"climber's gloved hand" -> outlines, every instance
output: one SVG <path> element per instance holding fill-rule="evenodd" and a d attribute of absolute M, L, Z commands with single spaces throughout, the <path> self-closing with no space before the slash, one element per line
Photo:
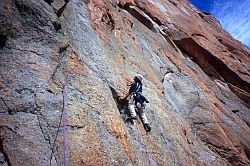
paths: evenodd
<path fill-rule="evenodd" d="M 136 104 L 137 109 L 138 108 L 142 108 L 141 104 L 138 102 Z"/>
<path fill-rule="evenodd" d="M 138 102 L 136 105 L 137 109 L 138 108 L 144 109 L 148 107 L 149 103 L 145 103 L 145 102 L 142 104 Z"/>
<path fill-rule="evenodd" d="M 146 108 L 150 108 L 150 104 L 151 103 L 147 102 L 145 103 L 144 104 L 145 109 Z"/>

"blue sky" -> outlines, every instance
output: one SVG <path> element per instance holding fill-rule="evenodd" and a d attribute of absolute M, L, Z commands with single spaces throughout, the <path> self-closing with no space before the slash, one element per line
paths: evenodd
<path fill-rule="evenodd" d="M 200 9 L 211 13 L 215 16 L 217 20 L 219 20 L 224 29 L 225 29 L 235 38 L 243 43 L 249 47 L 250 47 L 250 0 L 190 0 L 193 5 Z"/>

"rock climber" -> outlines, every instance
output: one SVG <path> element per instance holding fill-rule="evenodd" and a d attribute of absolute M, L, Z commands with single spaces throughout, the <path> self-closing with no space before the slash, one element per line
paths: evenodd
<path fill-rule="evenodd" d="M 145 132 L 150 132 L 151 130 L 151 128 L 148 122 L 148 120 L 145 113 L 145 110 L 149 102 L 142 94 L 142 83 L 143 77 L 141 74 L 137 74 L 134 78 L 134 82 L 131 85 L 129 91 L 126 95 L 124 99 L 127 99 L 129 96 L 128 103 L 128 108 L 130 113 L 130 117 L 128 119 L 134 120 L 135 119 L 136 119 L 136 109 L 140 116 L 145 130 L 147 131 Z"/>

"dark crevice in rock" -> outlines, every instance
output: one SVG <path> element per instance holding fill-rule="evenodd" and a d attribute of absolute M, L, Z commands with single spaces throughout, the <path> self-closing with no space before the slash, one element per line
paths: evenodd
<path fill-rule="evenodd" d="M 247 148 L 247 146 L 243 144 L 243 148 L 247 158 L 248 158 L 249 162 L 250 160 L 250 150 L 248 146 Z"/>
<path fill-rule="evenodd" d="M 67 49 L 70 45 L 71 44 L 67 44 L 65 45 L 64 45 L 60 47 L 59 48 L 58 52 L 60 56 L 59 57 L 57 60 L 57 64 L 54 70 L 53 71 L 52 76 L 51 74 L 50 80 L 53 80 L 56 73 L 61 66 L 60 59 L 66 54 L 62 54 L 66 51 L 67 51 Z M 53 81 L 54 83 L 60 87 L 62 86 L 57 83 Z"/>
<path fill-rule="evenodd" d="M 185 38 L 183 39 L 174 41 L 177 46 L 184 52 L 193 59 L 194 62 L 198 64 L 207 75 L 212 79 L 217 78 L 215 79 L 224 80 L 229 84 L 237 88 L 236 91 L 234 87 L 234 89 L 230 88 L 233 92 L 247 104 L 249 104 L 248 97 L 249 92 L 250 94 L 250 84 L 242 79 L 233 71 L 222 61 L 220 59 L 213 55 L 207 50 L 201 46 L 195 41 L 191 38 Z M 246 93 L 240 93 L 239 90 L 240 90 Z"/>
<path fill-rule="evenodd" d="M 50 80 L 51 80 L 59 87 L 63 86 L 58 84 L 54 81 L 54 77 L 56 73 L 60 67 L 60 63 L 59 62 L 53 71 L 52 76 L 51 74 Z"/>
<path fill-rule="evenodd" d="M 133 6 L 134 4 L 130 2 L 127 2 L 124 4 L 119 3 L 118 6 L 121 8 L 127 10 L 124 8 L 128 8 L 129 6 Z"/>
<path fill-rule="evenodd" d="M 111 90 L 112 96 L 114 99 L 118 109 L 120 112 L 120 110 L 126 103 L 125 104 L 126 101 L 120 98 L 120 97 L 116 91 L 113 87 L 109 86 L 110 90 Z"/>
<path fill-rule="evenodd" d="M 238 110 L 233 110 L 231 111 L 235 114 L 240 111 Z"/>
<path fill-rule="evenodd" d="M 229 43 L 225 41 L 221 38 L 220 37 L 216 37 L 219 42 L 228 49 L 226 50 L 230 52 L 231 52 L 235 50 L 238 50 L 233 46 L 229 44 Z"/>
<path fill-rule="evenodd" d="M 113 0 L 112 1 L 111 3 L 112 7 L 116 8 L 117 6 L 115 1 Z"/>
<path fill-rule="evenodd" d="M 8 166 L 11 166 L 12 165 L 9 158 L 7 153 L 4 149 L 3 142 L 2 138 L 0 138 L 0 151 L 3 155 L 6 161 Z"/>
<path fill-rule="evenodd" d="M 12 114 L 12 111 L 7 104 L 3 98 L 0 99 L 3 101 L 3 102 L 5 106 L 6 107 L 9 114 Z"/>
<path fill-rule="evenodd" d="M 246 163 L 242 161 L 240 160 L 242 160 L 239 154 L 238 154 L 234 152 L 232 153 L 228 156 L 225 158 L 233 165 L 242 165 L 243 166 L 247 164 L 248 163 Z"/>
<path fill-rule="evenodd" d="M 175 6 L 177 6 L 176 2 L 172 1 L 168 1 Z"/>
<path fill-rule="evenodd" d="M 84 128 L 86 126 L 78 125 L 66 125 L 69 127 L 73 130 L 76 130 Z"/>
<path fill-rule="evenodd" d="M 216 122 L 210 121 L 212 122 L 208 121 L 206 122 L 193 122 L 194 125 L 200 125 L 213 124 L 225 124 L 225 122 Z"/>
<path fill-rule="evenodd" d="M 60 18 L 67 5 L 69 1 L 69 0 L 66 1 L 66 0 L 65 1 L 65 3 L 56 13 L 57 17 Z"/>
<path fill-rule="evenodd" d="M 66 51 L 69 46 L 69 44 L 64 45 L 66 46 L 62 46 L 60 47 L 58 52 L 60 53 L 58 54 L 64 53 L 62 52 Z"/>
<path fill-rule="evenodd" d="M 0 130 L 4 129 L 3 128 L 7 129 L 15 134 L 17 134 L 16 130 L 15 132 L 15 126 L 14 129 L 6 125 L 0 125 Z"/>
<path fill-rule="evenodd" d="M 47 91 L 48 92 L 52 94 L 54 94 L 54 92 L 50 89 L 46 89 Z"/>
<path fill-rule="evenodd" d="M 43 0 L 50 5 L 55 1 L 53 0 Z"/>
<path fill-rule="evenodd" d="M 190 36 L 199 36 L 204 38 L 208 40 L 209 39 L 205 38 L 207 37 L 201 34 L 195 33 Z"/>
<path fill-rule="evenodd" d="M 118 6 L 120 7 L 128 12 L 140 22 L 144 25 L 149 29 L 154 32 L 157 32 L 157 30 L 154 26 L 153 22 L 149 19 L 151 17 L 147 18 L 138 10 L 136 6 L 130 6 L 130 4 L 126 3 L 124 6 L 120 5 Z"/>
<path fill-rule="evenodd" d="M 227 43 L 222 40 L 224 39 L 218 38 L 217 39 L 218 41 L 228 49 L 228 51 L 232 51 L 236 49 L 235 48 L 231 46 Z"/>
<path fill-rule="evenodd" d="M 238 59 L 241 64 L 242 62 L 242 60 L 238 58 L 236 59 Z M 249 70 L 248 72 L 250 73 Z"/>
<path fill-rule="evenodd" d="M 45 140 L 48 141 L 50 146 L 51 146 L 51 143 L 49 137 L 47 136 L 46 135 L 41 123 L 41 121 L 39 117 L 40 116 L 42 115 L 37 115 L 38 124 L 41 131 Z"/>
<path fill-rule="evenodd" d="M 141 5 L 139 4 L 144 2 L 140 1 L 139 3 L 139 1 L 135 1 L 136 4 L 139 9 L 141 10 L 155 22 L 160 26 L 164 24 L 160 21 L 162 20 L 160 20 L 156 17 L 155 17 L 142 6 L 147 6 L 147 4 Z"/>
<path fill-rule="evenodd" d="M 209 149 L 218 154 L 223 158 L 224 158 L 229 161 L 232 165 L 242 166 L 247 165 L 246 160 L 242 160 L 242 158 L 240 154 L 236 151 L 233 150 L 229 148 L 224 148 L 226 147 L 221 146 L 221 144 L 216 144 L 208 140 L 210 138 L 207 138 L 203 137 L 202 140 L 207 144 Z"/>
<path fill-rule="evenodd" d="M 108 19 L 107 23 L 110 27 L 111 31 L 115 28 L 115 24 L 113 19 L 109 12 L 104 16 L 107 18 L 107 21 Z M 103 17 L 102 20 L 103 22 Z"/>
<path fill-rule="evenodd" d="M 203 13 L 198 13 L 199 17 L 200 16 L 203 20 L 204 18 L 205 17 Z"/>
<path fill-rule="evenodd" d="M 113 87 L 109 86 L 110 90 L 111 90 L 112 96 L 114 99 L 117 107 L 124 121 L 126 121 L 127 116 L 131 115 L 130 114 L 128 110 L 128 101 L 125 99 L 121 99 L 119 95 L 118 95 L 116 91 Z M 132 121 L 129 122 L 133 123 Z"/>
<path fill-rule="evenodd" d="M 55 149 L 53 144 L 52 146 L 52 143 L 50 139 L 50 137 L 48 133 L 46 133 L 46 131 L 42 126 L 41 119 L 43 117 L 42 114 L 40 114 L 38 115 L 37 116 L 38 124 L 43 136 L 44 140 L 49 143 L 48 144 L 48 145 L 51 150 L 51 154 L 52 156 L 51 155 L 50 158 L 50 166 L 51 164 L 52 158 L 53 154 L 55 159 L 55 160 L 58 166 L 59 164 L 57 157 L 55 153 Z M 47 125 L 49 126 L 48 122 L 45 120 Z M 56 150 L 56 153 L 58 153 L 58 150 Z M 39 118 L 39 116 L 41 116 L 41 118 Z"/>
<path fill-rule="evenodd" d="M 48 142 L 49 147 L 51 150 L 51 154 L 53 154 L 55 158 L 56 160 L 56 158 L 53 147 L 52 146 L 52 145 L 49 135 L 45 133 L 45 131 L 42 126 L 41 119 L 38 117 L 43 115 L 37 115 L 38 124 L 43 136 L 43 137 L 46 142 Z M 51 162 L 52 158 L 50 158 L 50 164 L 51 166 Z M 57 160 L 56 161 L 57 163 Z"/>
<path fill-rule="evenodd" d="M 10 115 L 14 115 L 20 112 L 35 115 L 41 114 L 37 111 L 39 111 L 37 107 L 36 103 L 33 104 L 32 105 L 30 104 L 22 104 L 18 106 L 14 107 L 10 107 L 8 112 L 9 112 Z M 34 99 L 34 102 L 36 102 L 35 99 L 35 94 L 30 94 L 28 95 L 33 95 Z"/>
<path fill-rule="evenodd" d="M 179 50 L 173 41 L 168 34 L 169 33 L 166 33 L 162 31 L 160 31 L 160 33 L 169 44 L 171 44 L 176 51 L 177 52 L 179 52 Z M 175 64 L 171 59 L 170 59 L 173 64 Z"/>
<path fill-rule="evenodd" d="M 52 22 L 53 25 L 56 31 L 62 30 L 60 29 L 62 28 L 60 23 L 58 22 Z"/>
<path fill-rule="evenodd" d="M 16 50 L 22 52 L 28 52 L 33 53 L 39 56 L 42 55 L 43 55 L 43 53 L 39 53 L 33 50 L 22 49 L 18 48 L 11 48 L 7 46 L 6 47 L 7 49 L 12 50 Z"/>
<path fill-rule="evenodd" d="M 234 85 L 230 84 L 228 84 L 228 85 L 232 92 L 236 94 L 240 99 L 246 103 L 244 103 L 249 109 L 250 107 L 250 93 L 249 93 L 244 90 L 243 90 L 240 88 Z"/>
<path fill-rule="evenodd" d="M 7 40 L 7 35 L 0 34 L 0 49 L 4 48 L 5 45 Z"/>
<path fill-rule="evenodd" d="M 200 10 L 203 14 L 207 15 L 211 15 L 211 13 L 201 10 Z"/>
<path fill-rule="evenodd" d="M 225 105 L 226 103 L 224 100 L 220 99 L 216 96 L 220 101 L 222 103 Z"/>
<path fill-rule="evenodd" d="M 84 4 L 85 3 L 87 6 L 90 2 L 90 0 L 82 0 Z"/>
<path fill-rule="evenodd" d="M 249 76 L 249 73 L 248 73 L 244 71 L 239 70 L 239 74 L 240 72 L 241 74 Z"/>
<path fill-rule="evenodd" d="M 35 93 L 32 89 L 26 88 L 21 88 L 19 89 L 15 89 L 15 93 L 16 92 L 20 94 L 24 93 L 23 92 L 27 94 L 27 92 L 25 91 L 27 91 L 31 94 Z"/>

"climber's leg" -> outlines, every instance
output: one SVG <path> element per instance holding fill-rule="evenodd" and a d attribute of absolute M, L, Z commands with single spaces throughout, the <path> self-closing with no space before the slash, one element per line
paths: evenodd
<path fill-rule="evenodd" d="M 139 113 L 143 124 L 147 124 L 148 122 L 148 120 L 144 111 L 144 109 L 138 108 L 138 113 Z"/>
<path fill-rule="evenodd" d="M 129 99 L 128 105 L 128 109 L 130 113 L 130 115 L 132 119 L 136 119 L 135 103 L 133 98 L 132 95 Z"/>
<path fill-rule="evenodd" d="M 146 132 L 150 132 L 151 130 L 151 128 L 148 122 L 148 120 L 145 113 L 145 109 L 139 108 L 138 107 L 138 111 L 142 121 L 144 128 L 146 131 Z"/>

